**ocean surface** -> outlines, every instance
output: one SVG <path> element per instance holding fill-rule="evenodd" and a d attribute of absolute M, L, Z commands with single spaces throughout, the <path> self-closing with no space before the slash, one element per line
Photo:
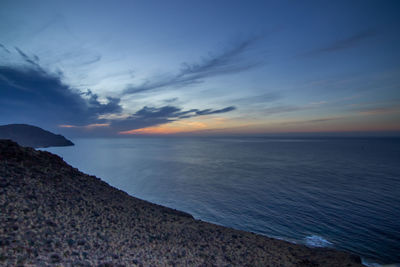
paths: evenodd
<path fill-rule="evenodd" d="M 258 138 L 254 137 L 216 138 L 176 138 L 137 137 L 128 139 L 74 139 L 75 146 L 45 149 L 63 157 L 65 161 L 84 172 L 98 176 L 110 184 L 132 195 L 152 202 L 188 212 L 198 219 L 311 246 L 330 247 L 355 253 L 361 256 L 365 263 L 400 263 L 400 139 L 392 138 Z"/>

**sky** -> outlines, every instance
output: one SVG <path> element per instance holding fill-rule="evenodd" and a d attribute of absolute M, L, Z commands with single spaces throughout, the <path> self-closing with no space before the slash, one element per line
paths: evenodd
<path fill-rule="evenodd" d="M 400 1 L 392 1 L 183 1 L 16 1 L 0 0 L 0 124 L 19 123 L 31 124 L 69 136 L 84 136 L 88 137 L 111 136 L 127 137 L 141 135 L 256 135 L 302 133 L 400 133 L 400 15 Z"/>

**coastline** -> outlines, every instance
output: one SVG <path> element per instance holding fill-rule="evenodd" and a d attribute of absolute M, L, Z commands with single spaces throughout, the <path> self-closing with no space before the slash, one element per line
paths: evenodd
<path fill-rule="evenodd" d="M 87 175 L 68 165 L 59 157 L 48 152 L 21 147 L 10 141 L 0 141 L 0 205 L 5 212 L 0 216 L 0 264 L 12 266 L 20 264 L 46 265 L 117 266 L 179 265 L 194 266 L 326 266 L 363 266 L 359 257 L 348 253 L 327 248 L 311 248 L 247 232 L 196 220 L 189 214 L 135 198 L 111 186 L 94 176 Z"/>

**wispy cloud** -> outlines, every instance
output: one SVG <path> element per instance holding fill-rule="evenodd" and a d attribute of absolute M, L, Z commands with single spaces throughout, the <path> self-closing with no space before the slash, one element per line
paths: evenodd
<path fill-rule="evenodd" d="M 300 111 L 313 109 L 321 107 L 321 106 L 326 104 L 329 102 L 324 101 L 320 101 L 318 102 L 314 102 L 304 105 L 296 106 L 298 105 L 283 105 L 270 107 L 262 109 L 263 114 L 266 115 L 271 115 L 283 113 L 298 112 Z"/>
<path fill-rule="evenodd" d="M 207 124 L 201 122 L 193 121 L 178 121 L 175 122 L 158 126 L 149 127 L 132 130 L 119 132 L 119 134 L 124 135 L 158 135 L 175 134 L 190 133 L 194 131 L 200 131 L 203 129 L 207 128 Z"/>
<path fill-rule="evenodd" d="M 178 97 L 176 97 L 172 98 L 166 99 L 162 102 L 166 103 L 170 103 L 177 102 L 178 101 Z"/>
<path fill-rule="evenodd" d="M 209 109 L 196 111 L 196 115 L 210 115 L 215 114 L 224 113 L 235 110 L 236 108 L 234 106 L 230 106 L 222 109 L 216 110 Z"/>
<path fill-rule="evenodd" d="M 69 125 L 64 125 L 66 124 L 59 125 L 59 127 L 64 128 L 81 128 L 90 129 L 100 127 L 108 127 L 111 125 L 108 123 L 97 123 L 95 124 L 91 124 L 83 126 Z"/>
<path fill-rule="evenodd" d="M 199 63 L 190 64 L 188 63 L 183 63 L 180 71 L 174 75 L 163 76 L 162 78 L 155 78 L 138 85 L 129 85 L 123 92 L 124 95 L 129 94 L 133 94 L 172 86 L 177 87 L 185 86 L 200 83 L 205 79 L 211 77 L 222 75 L 232 74 L 242 72 L 256 67 L 262 64 L 262 60 L 247 57 L 246 53 L 250 51 L 251 49 L 260 38 L 258 37 L 242 41 L 232 46 L 219 54 L 211 55 L 205 58 Z"/>
<path fill-rule="evenodd" d="M 85 65 L 89 65 L 99 62 L 102 58 L 102 56 L 100 55 L 94 55 L 93 57 L 86 60 L 87 61 L 80 62 L 80 64 Z"/>
<path fill-rule="evenodd" d="M 6 52 L 10 54 L 11 53 L 4 45 L 0 43 L 0 48 L 1 48 Z"/>
<path fill-rule="evenodd" d="M 41 66 L 39 64 L 39 57 L 35 55 L 32 57 L 30 57 L 19 48 L 18 47 L 14 47 L 15 49 L 18 53 L 23 59 L 26 62 L 36 67 L 37 69 L 42 70 Z"/>
<path fill-rule="evenodd" d="M 255 105 L 269 103 L 283 98 L 283 95 L 280 93 L 276 91 L 271 92 L 265 93 L 264 94 L 247 97 L 238 98 L 231 100 L 229 101 L 233 103 L 234 103 L 250 105 Z"/>
<path fill-rule="evenodd" d="M 325 122 L 337 120 L 339 120 L 347 117 L 341 116 L 334 116 L 332 117 L 324 117 L 316 119 L 303 120 L 297 121 L 293 121 L 281 123 L 281 125 L 288 125 L 305 124 L 311 124 Z"/>
<path fill-rule="evenodd" d="M 212 109 L 198 110 L 199 109 L 182 110 L 181 108 L 174 106 L 165 106 L 158 108 L 145 106 L 141 109 L 132 115 L 121 120 L 115 120 L 111 122 L 111 126 L 118 131 L 123 131 L 139 129 L 154 126 L 160 125 L 184 119 L 200 116 L 217 114 L 226 113 L 235 110 L 235 107 L 232 106 L 216 110 Z"/>
<path fill-rule="evenodd" d="M 306 109 L 308 109 L 308 107 L 304 106 L 298 106 L 285 105 L 281 106 L 276 106 L 263 109 L 263 113 L 266 115 L 271 115 L 275 114 L 293 112 L 300 111 Z"/>
<path fill-rule="evenodd" d="M 358 111 L 360 114 L 365 115 L 377 115 L 382 114 L 397 113 L 395 112 L 400 113 L 400 106 L 391 106 L 387 107 L 382 107 L 368 108 Z"/>
<path fill-rule="evenodd" d="M 343 39 L 337 40 L 330 44 L 323 47 L 317 48 L 302 55 L 304 56 L 313 56 L 325 53 L 329 53 L 338 51 L 350 48 L 358 45 L 364 41 L 376 35 L 377 35 L 377 31 L 370 29 L 368 30 L 362 31 L 354 34 L 348 37 Z"/>

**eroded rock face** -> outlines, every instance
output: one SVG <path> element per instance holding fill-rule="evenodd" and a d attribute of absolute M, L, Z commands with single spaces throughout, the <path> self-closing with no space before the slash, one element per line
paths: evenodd
<path fill-rule="evenodd" d="M 11 141 L 0 141 L 0 265 L 12 266 L 27 264 L 42 266 L 51 265 L 88 266 L 175 266 L 233 266 L 361 266 L 359 257 L 343 252 L 326 249 L 313 249 L 250 233 L 195 220 L 189 214 L 157 205 L 132 197 L 121 191 L 110 186 L 96 177 L 87 175 L 68 165 L 59 157 L 50 153 L 22 147 Z"/>

